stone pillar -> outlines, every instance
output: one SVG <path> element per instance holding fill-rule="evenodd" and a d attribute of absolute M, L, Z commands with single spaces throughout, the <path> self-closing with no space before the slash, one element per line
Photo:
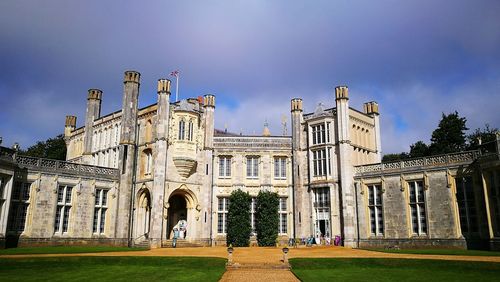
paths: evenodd
<path fill-rule="evenodd" d="M 303 142 L 303 132 L 302 128 L 303 118 L 303 114 L 302 99 L 298 98 L 291 99 L 291 119 L 292 141 L 292 166 L 293 188 L 293 197 L 294 203 L 292 203 L 293 211 L 294 237 L 306 237 L 310 235 L 310 218 L 311 212 L 310 205 L 310 201 L 307 189 L 303 184 L 307 180 L 302 178 L 303 173 L 300 172 L 307 169 L 307 160 L 305 152 L 303 151 L 307 146 Z"/>
<path fill-rule="evenodd" d="M 129 239 L 130 229 L 130 223 L 132 199 L 135 195 L 133 194 L 134 188 L 134 180 L 136 172 L 137 164 L 136 156 L 138 100 L 140 81 L 140 73 L 133 71 L 126 71 L 124 77 L 124 88 L 122 112 L 119 158 L 120 179 L 117 212 L 117 219 L 116 238 L 124 240 Z"/>
<path fill-rule="evenodd" d="M 64 138 L 66 146 L 67 152 L 66 157 L 67 161 L 72 154 L 71 151 L 74 149 L 70 147 L 70 138 L 72 134 L 72 133 L 76 128 L 76 116 L 74 116 L 68 115 L 67 117 L 66 115 L 64 134 Z"/>
<path fill-rule="evenodd" d="M 168 214 L 168 199 L 165 199 L 165 186 L 167 167 L 167 162 L 169 126 L 170 94 L 171 81 L 163 78 L 158 81 L 158 103 L 156 133 L 156 149 L 153 153 L 154 159 L 154 179 L 152 191 L 152 205 L 150 237 L 152 248 L 160 248 L 162 239 L 166 239 L 166 221 Z"/>
<path fill-rule="evenodd" d="M 102 91 L 98 89 L 89 89 L 88 94 L 86 114 L 84 140 L 83 161 L 84 164 L 93 164 L 92 154 L 93 134 L 93 125 L 94 121 L 100 117 L 101 106 L 102 98 Z"/>
<path fill-rule="evenodd" d="M 339 177 L 341 204 L 342 231 L 343 231 L 344 246 L 349 247 L 357 247 L 356 211 L 355 202 L 355 193 L 353 179 L 353 168 L 351 159 L 352 151 L 350 137 L 349 117 L 348 88 L 345 86 L 340 86 L 335 88 L 337 115 L 337 130 L 339 161 L 338 170 L 339 168 Z"/>
<path fill-rule="evenodd" d="M 380 124 L 379 113 L 379 107 L 377 102 L 373 101 L 364 104 L 364 109 L 365 113 L 371 116 L 374 120 L 375 128 L 374 127 L 375 139 L 376 157 L 374 161 L 375 162 L 381 162 L 382 157 L 381 146 Z"/>
<path fill-rule="evenodd" d="M 213 147 L 214 125 L 214 120 L 215 100 L 215 96 L 210 94 L 204 96 L 205 122 L 204 120 L 205 125 L 205 129 L 204 144 L 205 149 L 212 149 Z"/>

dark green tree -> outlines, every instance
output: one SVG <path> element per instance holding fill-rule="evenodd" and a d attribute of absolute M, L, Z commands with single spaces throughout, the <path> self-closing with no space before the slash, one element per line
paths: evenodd
<path fill-rule="evenodd" d="M 249 241 L 251 232 L 250 211 L 251 197 L 246 193 L 240 190 L 236 190 L 231 193 L 229 200 L 229 204 L 227 224 L 227 231 L 226 242 L 228 246 L 231 245 L 235 247 L 242 247 L 249 246 Z"/>
<path fill-rule="evenodd" d="M 279 197 L 277 193 L 266 191 L 260 191 L 256 199 L 256 204 L 255 215 L 256 223 L 257 241 L 259 246 L 274 246 L 278 237 L 279 217 L 278 211 L 279 207 Z"/>
<path fill-rule="evenodd" d="M 417 141 L 417 142 L 411 145 L 410 146 L 410 154 L 409 154 L 411 158 L 415 158 L 427 156 L 429 155 L 429 146 L 422 141 Z"/>
<path fill-rule="evenodd" d="M 447 115 L 446 116 L 443 112 L 441 121 L 439 123 L 438 128 L 435 129 L 432 134 L 431 143 L 429 150 L 431 155 L 449 153 L 462 151 L 466 149 L 466 137 L 465 132 L 468 128 L 466 126 L 466 117 L 460 117 L 457 111 L 454 112 Z"/>
<path fill-rule="evenodd" d="M 467 135 L 467 139 L 468 143 L 467 148 L 469 150 L 475 150 L 479 148 L 479 140 L 481 140 L 481 144 L 488 146 L 489 143 L 495 140 L 496 140 L 496 133 L 498 130 L 498 128 L 490 128 L 489 124 L 485 124 L 484 129 L 478 128 L 473 132 L 471 134 Z"/>
<path fill-rule="evenodd" d="M 64 139 L 64 135 L 60 134 L 54 138 L 50 138 L 45 141 L 38 141 L 35 145 L 31 146 L 26 150 L 20 150 L 19 154 L 27 156 L 37 157 L 44 158 L 60 160 L 66 160 L 66 145 Z"/>
<path fill-rule="evenodd" d="M 385 154 L 382 158 L 382 162 L 390 162 L 403 160 L 409 158 L 409 154 L 405 152 L 401 152 L 403 153 L 397 153 Z"/>

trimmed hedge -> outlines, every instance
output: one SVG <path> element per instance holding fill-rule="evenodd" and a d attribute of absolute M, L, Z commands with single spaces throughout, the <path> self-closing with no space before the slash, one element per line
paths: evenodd
<path fill-rule="evenodd" d="M 227 223 L 227 230 L 226 243 L 229 247 L 230 244 L 235 247 L 242 247 L 249 246 L 250 237 L 251 231 L 250 212 L 251 198 L 248 194 L 240 190 L 236 190 L 231 193 L 229 200 L 229 205 Z"/>
<path fill-rule="evenodd" d="M 279 197 L 277 193 L 273 193 L 268 191 L 260 191 L 256 199 L 256 206 L 255 215 L 256 223 L 257 241 L 259 246 L 275 246 L 278 235 L 279 219 L 278 209 L 279 207 Z"/>

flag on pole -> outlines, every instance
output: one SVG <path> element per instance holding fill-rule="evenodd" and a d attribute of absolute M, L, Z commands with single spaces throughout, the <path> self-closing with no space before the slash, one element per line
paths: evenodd
<path fill-rule="evenodd" d="M 180 72 L 177 70 L 175 70 L 170 73 L 170 76 L 172 76 L 176 77 L 176 96 L 175 100 L 176 102 L 178 101 L 179 89 L 179 76 Z"/>
<path fill-rule="evenodd" d="M 179 71 L 177 70 L 175 70 L 171 72 L 170 75 L 171 76 L 178 77 L 179 73 Z"/>

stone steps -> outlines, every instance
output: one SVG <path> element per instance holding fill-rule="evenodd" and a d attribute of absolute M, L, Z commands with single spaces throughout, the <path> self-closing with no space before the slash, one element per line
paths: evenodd
<path fill-rule="evenodd" d="M 178 239 L 176 245 L 177 248 L 197 247 L 204 247 L 204 245 L 196 242 L 191 242 L 187 240 L 183 239 Z M 172 244 L 173 240 L 171 239 L 167 239 L 169 240 L 163 240 L 162 243 L 162 247 L 165 248 L 172 248 Z"/>

